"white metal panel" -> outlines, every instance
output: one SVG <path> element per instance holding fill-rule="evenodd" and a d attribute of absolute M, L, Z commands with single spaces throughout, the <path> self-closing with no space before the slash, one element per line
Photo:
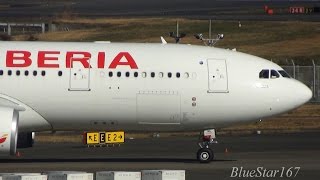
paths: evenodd
<path fill-rule="evenodd" d="M 87 68 L 83 67 L 83 64 L 79 61 L 71 61 L 72 64 L 70 70 L 70 79 L 69 90 L 72 91 L 89 91 L 90 89 L 90 69 L 92 68 Z M 88 59 L 90 65 L 90 58 L 89 60 Z"/>
<path fill-rule="evenodd" d="M 93 180 L 93 174 L 91 173 L 68 173 L 64 174 L 49 174 L 48 176 L 48 180 L 76 180 L 74 179 L 81 180 Z"/>
<path fill-rule="evenodd" d="M 181 108 L 180 107 L 180 96 L 177 92 L 172 94 L 137 94 L 137 121 L 141 124 L 180 124 L 180 118 L 181 120 L 180 112 Z"/>
<path fill-rule="evenodd" d="M 207 129 L 209 130 L 204 130 L 204 134 L 203 132 L 204 136 L 210 136 L 211 139 L 215 139 L 216 138 L 216 134 L 215 129 Z"/>
<path fill-rule="evenodd" d="M 224 93 L 228 92 L 228 80 L 227 67 L 226 60 L 222 59 L 209 59 L 207 60 L 208 68 L 208 92 L 224 92 Z"/>
<path fill-rule="evenodd" d="M 141 180 L 141 172 L 133 172 L 115 171 L 106 171 L 102 172 L 97 172 L 96 175 L 96 180 Z"/>
<path fill-rule="evenodd" d="M 142 173 L 142 180 L 185 180 L 185 170 L 143 170 Z"/>

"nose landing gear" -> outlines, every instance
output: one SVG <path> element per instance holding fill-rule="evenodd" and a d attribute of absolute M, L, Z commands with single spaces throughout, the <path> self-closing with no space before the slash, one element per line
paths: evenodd
<path fill-rule="evenodd" d="M 214 154 L 212 150 L 209 146 L 210 144 L 214 144 L 218 143 L 216 140 L 215 129 L 210 129 L 208 130 L 204 130 L 204 131 L 200 133 L 199 141 L 198 144 L 200 148 L 197 153 L 197 160 L 201 162 L 202 163 L 208 163 L 213 160 L 214 156 Z"/>

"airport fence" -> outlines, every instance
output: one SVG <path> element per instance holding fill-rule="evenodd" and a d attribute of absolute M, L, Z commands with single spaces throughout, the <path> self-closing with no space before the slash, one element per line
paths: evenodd
<path fill-rule="evenodd" d="M 313 96 L 310 102 L 316 103 L 320 103 L 320 66 L 318 65 L 316 65 L 315 61 L 312 60 L 312 65 L 296 65 L 293 60 L 292 63 L 292 65 L 285 65 L 281 67 L 288 72 L 291 76 L 292 77 L 302 82 L 308 86 L 312 91 L 313 92 Z"/>

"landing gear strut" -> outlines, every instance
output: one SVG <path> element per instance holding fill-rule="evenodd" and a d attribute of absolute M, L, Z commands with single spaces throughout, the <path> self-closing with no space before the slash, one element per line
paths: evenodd
<path fill-rule="evenodd" d="M 214 154 L 212 150 L 209 146 L 210 144 L 214 144 L 218 143 L 216 140 L 215 129 L 210 129 L 208 130 L 204 130 L 204 131 L 200 133 L 199 142 L 198 144 L 200 148 L 197 153 L 197 160 L 201 162 L 202 163 L 208 163 L 213 160 L 214 156 Z"/>

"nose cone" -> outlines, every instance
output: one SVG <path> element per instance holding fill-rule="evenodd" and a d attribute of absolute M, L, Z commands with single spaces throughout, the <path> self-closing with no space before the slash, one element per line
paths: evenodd
<path fill-rule="evenodd" d="M 311 90 L 304 84 L 298 81 L 296 81 L 296 89 L 292 89 L 296 92 L 296 105 L 299 106 L 300 106 L 308 102 L 312 97 L 312 95 L 313 95 Z"/>
<path fill-rule="evenodd" d="M 304 84 L 296 80 L 292 79 L 285 79 L 287 80 L 281 84 L 284 86 L 279 86 L 279 94 L 277 94 L 276 102 L 273 106 L 273 113 L 275 114 L 279 114 L 287 112 L 297 108 L 308 102 L 312 97 L 312 91 Z"/>

